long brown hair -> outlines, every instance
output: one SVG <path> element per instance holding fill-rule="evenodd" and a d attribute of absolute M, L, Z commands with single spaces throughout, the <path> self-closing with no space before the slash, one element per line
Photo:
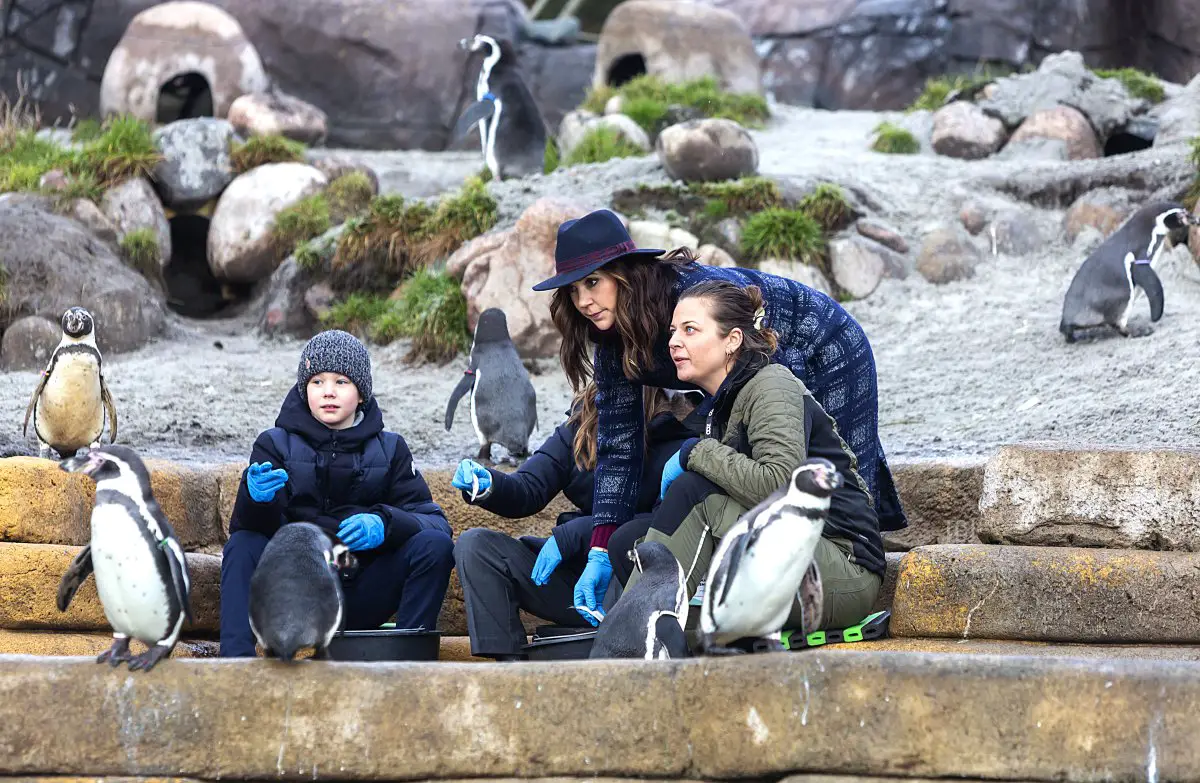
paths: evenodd
<path fill-rule="evenodd" d="M 685 247 L 673 250 L 661 257 L 649 261 L 627 257 L 620 257 L 605 265 L 602 270 L 615 280 L 618 290 L 614 329 L 621 340 L 623 373 L 631 381 L 654 366 L 654 346 L 661 332 L 669 323 L 673 305 L 672 289 L 678 278 L 679 267 L 695 261 L 695 256 Z M 590 322 L 577 310 L 571 298 L 571 285 L 556 289 L 550 305 L 552 319 L 562 338 L 560 346 L 560 362 L 575 392 L 581 391 L 591 379 L 594 371 L 588 345 L 592 334 Z"/>
<path fill-rule="evenodd" d="M 680 301 L 691 298 L 703 299 L 708 305 L 710 315 L 716 323 L 723 338 L 735 328 L 739 328 L 743 335 L 742 343 L 733 355 L 733 361 L 749 352 L 758 363 L 766 364 L 778 347 L 778 337 L 775 331 L 765 325 L 765 308 L 761 290 L 753 285 L 743 288 L 726 281 L 705 281 L 690 288 L 681 294 Z"/>
<path fill-rule="evenodd" d="M 574 396 L 570 420 L 576 427 L 573 445 L 573 453 L 576 465 L 582 470 L 594 470 L 596 463 L 598 418 L 595 402 L 596 386 L 594 381 L 589 381 L 582 391 Z M 646 424 L 662 413 L 668 411 L 681 421 L 696 407 L 682 393 L 670 396 L 660 387 L 643 387 L 643 415 Z M 649 438 L 643 438 L 644 452 Z"/>

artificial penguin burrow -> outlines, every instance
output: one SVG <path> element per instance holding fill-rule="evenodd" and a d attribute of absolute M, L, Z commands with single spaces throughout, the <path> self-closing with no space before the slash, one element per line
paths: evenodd
<path fill-rule="evenodd" d="M 130 670 L 149 669 L 172 652 L 185 620 L 191 620 L 189 573 L 184 553 L 168 520 L 153 495 L 148 471 L 139 456 L 129 447 L 108 444 L 59 462 L 64 471 L 85 473 L 97 483 L 92 513 L 90 542 L 73 561 L 61 580 L 57 598 L 58 609 L 65 612 L 83 581 L 93 573 L 106 618 L 113 629 L 114 644 L 96 660 L 115 666 L 128 660 Z M 128 646 L 134 637 L 149 647 L 144 653 L 131 657 Z"/>
<path fill-rule="evenodd" d="M 1075 342 L 1078 332 L 1101 327 L 1111 328 L 1123 336 L 1146 336 L 1154 331 L 1149 327 L 1133 330 L 1128 329 L 1128 320 L 1139 289 L 1146 294 L 1150 307 L 1151 322 L 1156 322 L 1162 317 L 1164 302 L 1163 286 L 1154 268 L 1167 248 L 1187 241 L 1188 226 L 1194 221 L 1185 208 L 1176 202 L 1155 202 L 1142 207 L 1087 257 L 1073 278 L 1066 293 L 1059 327 L 1068 342 Z"/>
<path fill-rule="evenodd" d="M 74 455 L 80 448 L 97 445 L 103 432 L 106 413 L 108 420 L 110 443 L 115 441 L 117 430 L 117 416 L 114 403 L 103 376 L 101 355 L 97 347 L 94 319 L 88 310 L 77 306 L 66 310 L 60 320 L 63 335 L 51 356 L 27 407 L 22 433 L 26 435 L 31 415 L 39 445 L 39 457 L 48 458 L 52 449 L 62 458 Z"/>
<path fill-rule="evenodd" d="M 529 437 L 537 425 L 536 394 L 528 373 L 510 337 L 504 312 L 498 308 L 489 308 L 481 313 L 475 328 L 468 368 L 451 394 L 445 413 L 445 429 L 451 428 L 456 407 L 463 396 L 470 390 L 471 419 L 480 444 L 477 460 L 489 460 L 492 443 L 499 443 L 507 449 L 511 457 L 522 457 L 528 454 Z"/>
<path fill-rule="evenodd" d="M 314 649 L 314 658 L 326 658 L 328 645 L 344 623 L 344 603 L 340 575 L 342 570 L 355 568 L 356 560 L 344 543 L 331 536 L 318 526 L 307 522 L 294 522 L 282 525 L 268 543 L 252 576 L 249 589 L 249 617 L 251 630 L 266 656 L 292 661 L 299 650 L 310 648 Z"/>
<path fill-rule="evenodd" d="M 798 596 L 805 609 L 805 631 L 819 622 L 821 598 L 819 576 L 814 557 L 828 513 L 831 495 L 844 483 L 842 475 L 831 462 L 822 458 L 809 458 L 794 471 L 788 484 L 745 513 L 724 537 L 712 559 L 707 576 L 700 616 L 700 649 L 706 654 L 741 653 L 740 649 L 726 646 L 737 639 L 754 638 L 757 649 L 782 650 L 781 631 Z"/>
<path fill-rule="evenodd" d="M 665 545 L 656 541 L 646 541 L 637 545 L 629 554 L 642 577 L 627 591 L 623 592 L 598 627 L 588 658 L 642 658 L 648 660 L 678 659 L 688 657 L 689 652 L 684 631 L 688 612 L 687 581 L 680 563 Z"/>
<path fill-rule="evenodd" d="M 476 85 L 476 101 L 463 110 L 451 136 L 456 140 L 465 136 L 473 124 L 478 127 L 485 164 L 495 180 L 525 176 L 543 172 L 548 132 L 544 118 L 532 94 L 518 70 L 515 51 L 510 42 L 479 34 L 470 39 L 460 39 L 459 46 L 472 52 L 487 49 Z"/>

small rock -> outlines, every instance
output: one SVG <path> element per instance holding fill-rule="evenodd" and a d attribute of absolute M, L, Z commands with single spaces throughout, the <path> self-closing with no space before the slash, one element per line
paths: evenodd
<path fill-rule="evenodd" d="M 1083 194 L 1068 208 L 1063 220 L 1063 227 L 1068 241 L 1073 242 L 1084 227 L 1089 226 L 1096 228 L 1105 238 L 1123 224 L 1136 208 L 1135 195 L 1130 191 L 1120 188 L 1102 188 Z"/>
<path fill-rule="evenodd" d="M 279 135 L 310 145 L 323 144 L 327 134 L 327 118 L 325 112 L 298 98 L 275 89 L 270 91 L 244 94 L 234 100 L 229 109 L 227 119 L 238 132 L 245 136 Z"/>
<path fill-rule="evenodd" d="M 154 131 L 154 141 L 164 158 L 154 169 L 154 179 L 165 206 L 177 211 L 191 211 L 218 197 L 234 177 L 230 154 L 230 143 L 235 137 L 234 126 L 227 121 L 213 118 L 180 119 Z"/>
<path fill-rule="evenodd" d="M 0 346 L 0 365 L 6 370 L 23 370 L 44 369 L 62 335 L 60 326 L 47 318 L 39 316 L 27 316 L 15 320 L 4 331 Z"/>
<path fill-rule="evenodd" d="M 700 245 L 696 252 L 696 257 L 699 262 L 709 266 L 725 268 L 737 267 L 737 263 L 733 257 L 727 252 L 718 246 L 710 244 Z"/>
<path fill-rule="evenodd" d="M 307 153 L 307 162 L 326 176 L 327 180 L 331 183 L 336 179 L 350 173 L 361 172 L 367 177 L 371 184 L 373 194 L 378 196 L 380 187 L 378 176 L 372 167 L 347 155 L 334 154 L 330 155 L 317 155 L 310 149 Z"/>
<path fill-rule="evenodd" d="M 933 118 L 932 147 L 939 155 L 969 160 L 986 158 L 1001 148 L 1006 136 L 1004 125 L 1000 120 L 987 115 L 976 105 L 967 101 L 956 101 L 936 111 Z"/>
<path fill-rule="evenodd" d="M 663 247 L 668 250 L 680 247 L 686 247 L 694 251 L 699 247 L 699 239 L 691 233 L 685 230 L 678 228 L 671 228 L 668 234 L 668 244 Z"/>
<path fill-rule="evenodd" d="M 832 287 L 821 270 L 798 261 L 775 259 L 764 259 L 757 264 L 758 271 L 794 280 L 828 295 L 832 295 Z"/>
<path fill-rule="evenodd" d="M 93 201 L 82 198 L 72 200 L 65 212 L 87 227 L 95 235 L 102 240 L 116 246 L 119 240 L 117 229 L 109 219 Z"/>
<path fill-rule="evenodd" d="M 614 95 L 605 103 L 604 114 L 607 115 L 619 114 L 623 113 L 624 99 L 622 95 Z"/>
<path fill-rule="evenodd" d="M 898 253 L 908 253 L 910 244 L 893 228 L 881 223 L 865 219 L 859 219 L 856 224 L 856 228 L 859 234 L 881 244 Z"/>
<path fill-rule="evenodd" d="M 968 232 L 973 235 L 979 234 L 987 224 L 990 218 L 990 211 L 985 207 L 977 202 L 969 202 L 961 208 L 959 215 L 959 219 Z"/>
<path fill-rule="evenodd" d="M 318 321 L 330 311 L 336 298 L 336 294 L 331 286 L 326 282 L 318 282 L 309 288 L 304 295 L 304 303 L 310 315 Z"/>
<path fill-rule="evenodd" d="M 557 139 L 561 158 L 565 160 L 577 146 L 589 130 L 590 123 L 598 119 L 599 115 L 583 109 L 576 109 L 566 114 L 560 124 Z"/>
<path fill-rule="evenodd" d="M 69 185 L 70 181 L 66 174 L 62 171 L 58 169 L 53 169 L 43 174 L 39 180 L 39 187 L 44 190 L 51 191 L 60 191 L 64 189 Z"/>
<path fill-rule="evenodd" d="M 856 299 L 867 298 L 878 286 L 885 274 L 885 262 L 881 255 L 872 248 L 882 246 L 857 237 L 852 237 L 845 239 L 838 239 L 830 243 L 830 265 L 834 280 L 847 294 Z"/>
<path fill-rule="evenodd" d="M 631 238 L 638 247 L 645 248 L 660 248 L 667 250 L 672 248 L 670 235 L 672 230 L 668 224 L 654 221 L 636 220 L 630 222 L 628 230 Z"/>
<path fill-rule="evenodd" d="M 999 252 L 1015 256 L 1025 255 L 1043 248 L 1046 242 L 1039 226 L 1028 212 L 1019 210 L 1009 210 L 999 214 L 993 219 L 989 231 L 995 247 Z"/>
<path fill-rule="evenodd" d="M 630 143 L 648 153 L 651 149 L 651 144 L 648 134 L 634 120 L 623 114 L 608 114 L 601 117 L 596 118 L 589 123 L 587 127 L 588 132 L 600 127 L 606 127 L 614 130 Z"/>
<path fill-rule="evenodd" d="M 1102 150 L 1095 132 L 1084 115 L 1076 109 L 1066 106 L 1058 106 L 1053 108 L 1041 110 L 1029 116 L 1017 129 L 1010 140 L 1010 144 L 1017 144 L 1034 139 L 1046 139 L 1063 142 L 1066 146 L 1068 160 L 1077 160 L 1098 158 L 1102 156 Z"/>
<path fill-rule="evenodd" d="M 667 174 L 673 179 L 689 182 L 715 181 L 734 179 L 754 174 L 758 168 L 758 151 L 752 137 L 740 124 L 728 119 L 710 118 L 690 121 L 668 127 L 661 132 L 656 143 L 656 150 Z"/>
<path fill-rule="evenodd" d="M 916 263 L 916 270 L 928 281 L 935 284 L 944 284 L 973 277 L 975 273 L 975 268 L 981 259 L 979 251 L 963 230 L 952 228 L 940 228 L 932 231 L 924 237 Z"/>
<path fill-rule="evenodd" d="M 132 231 L 148 228 L 154 231 L 158 244 L 158 259 L 160 268 L 165 267 L 172 255 L 170 226 L 162 204 L 150 183 L 144 177 L 135 177 L 107 190 L 103 195 L 100 206 L 104 213 L 117 229 L 118 239 L 123 238 Z"/>

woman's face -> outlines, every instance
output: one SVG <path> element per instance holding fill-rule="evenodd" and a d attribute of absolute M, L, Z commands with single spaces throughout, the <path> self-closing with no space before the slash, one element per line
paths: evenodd
<path fill-rule="evenodd" d="M 615 310 L 619 293 L 616 280 L 609 274 L 601 270 L 597 270 L 581 280 L 571 284 L 570 289 L 571 300 L 578 311 L 591 322 L 594 327 L 601 331 L 607 331 L 615 326 Z"/>
<path fill-rule="evenodd" d="M 728 335 L 722 336 L 719 325 L 711 316 L 708 302 L 702 298 L 693 297 L 680 300 L 674 311 L 670 328 L 669 350 L 679 379 L 697 384 L 712 396 L 726 377 L 733 357 L 742 342 L 742 330 L 734 328 Z"/>

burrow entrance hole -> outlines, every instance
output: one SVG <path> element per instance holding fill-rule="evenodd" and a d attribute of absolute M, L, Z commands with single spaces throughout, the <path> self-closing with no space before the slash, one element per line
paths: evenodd
<path fill-rule="evenodd" d="M 160 87 L 156 107 L 156 123 L 164 124 L 183 119 L 214 116 L 214 103 L 210 84 L 204 76 L 193 71 L 174 76 Z"/>
<path fill-rule="evenodd" d="M 619 87 L 636 77 L 647 73 L 645 58 L 639 53 L 632 53 L 617 58 L 608 69 L 607 82 L 610 87 Z"/>
<path fill-rule="evenodd" d="M 170 309 L 184 316 L 206 318 L 227 314 L 230 309 L 246 301 L 251 293 L 251 285 L 230 284 L 220 281 L 213 275 L 207 259 L 207 240 L 210 221 L 208 217 L 195 214 L 180 214 L 169 219 L 171 234 L 172 256 L 163 272 L 167 290 L 167 304 Z"/>
<path fill-rule="evenodd" d="M 1104 156 L 1110 156 L 1126 154 L 1150 148 L 1153 144 L 1153 139 L 1147 139 L 1142 136 L 1119 131 L 1111 135 L 1104 146 Z"/>

